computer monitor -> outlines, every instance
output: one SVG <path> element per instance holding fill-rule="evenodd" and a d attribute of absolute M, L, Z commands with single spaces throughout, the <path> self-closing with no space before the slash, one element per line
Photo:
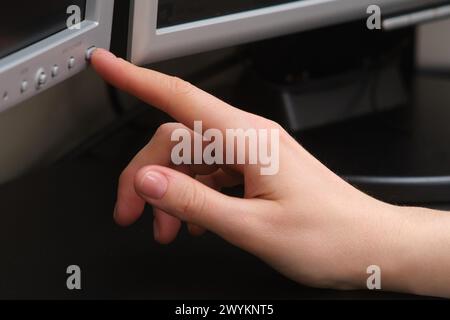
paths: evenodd
<path fill-rule="evenodd" d="M 131 10 L 130 41 L 128 45 L 128 58 L 133 62 L 140 65 L 194 53 L 282 35 L 285 34 L 327 26 L 366 17 L 368 6 L 375 5 L 380 6 L 383 15 L 387 15 L 416 6 L 422 6 L 431 5 L 442 0 L 197 0 L 193 1 L 181 0 L 133 0 Z"/>
<path fill-rule="evenodd" d="M 36 1 L 14 0 L 3 3 L 0 15 L 0 112 L 57 84 L 84 69 L 87 64 L 85 57 L 89 48 L 96 47 L 109 48 L 110 43 L 114 4 L 114 0 L 46 0 Z"/>
<path fill-rule="evenodd" d="M 388 14 L 416 6 L 423 6 L 448 0 L 194 0 L 54 0 L 30 1 L 17 0 L 4 3 L 0 15 L 0 112 L 51 87 L 84 69 L 87 64 L 85 57 L 87 50 L 94 47 L 110 48 L 114 14 L 114 38 L 124 45 L 128 59 L 140 65 L 190 54 L 325 26 L 362 18 L 366 15 L 368 6 L 375 4 L 381 6 L 383 14 Z M 125 17 L 125 27 L 117 23 L 121 14 Z"/>

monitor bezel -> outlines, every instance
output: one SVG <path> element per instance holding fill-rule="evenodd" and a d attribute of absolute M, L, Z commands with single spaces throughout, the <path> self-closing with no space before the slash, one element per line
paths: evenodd
<path fill-rule="evenodd" d="M 157 29 L 158 9 L 158 0 L 131 0 L 128 52 L 128 59 L 134 63 L 141 65 L 205 51 L 278 36 L 291 33 L 323 27 L 364 17 L 367 13 L 367 8 L 371 5 L 379 5 L 386 13 L 413 4 L 424 4 L 424 0 L 304 0 L 207 19 Z"/>
<path fill-rule="evenodd" d="M 67 28 L 46 38 L 0 59 L 0 112 L 5 110 L 61 82 L 83 70 L 87 66 L 87 62 L 80 62 L 69 72 L 62 72 L 60 76 L 50 80 L 46 86 L 40 90 L 29 90 L 24 93 L 18 92 L 18 87 L 24 79 L 30 81 L 30 85 L 33 85 L 33 77 L 36 71 L 47 66 L 63 61 L 66 52 L 75 55 L 81 60 L 88 45 L 109 49 L 110 44 L 113 19 L 114 0 L 87 0 L 86 4 L 84 20 L 80 24 L 79 29 L 71 29 Z M 4 92 L 10 94 L 7 100 L 1 98 Z"/>

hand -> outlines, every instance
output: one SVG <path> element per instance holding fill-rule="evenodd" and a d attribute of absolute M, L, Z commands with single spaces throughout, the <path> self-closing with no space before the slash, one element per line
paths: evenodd
<path fill-rule="evenodd" d="M 377 264 L 383 272 L 383 290 L 414 291 L 410 285 L 413 281 L 407 281 L 401 272 L 414 262 L 411 252 L 411 233 L 420 214 L 381 202 L 366 195 L 351 186 L 330 171 L 304 149 L 276 123 L 233 107 L 180 79 L 137 67 L 101 49 L 95 51 L 92 58 L 93 67 L 108 82 L 165 112 L 180 123 L 163 124 L 151 140 L 130 163 L 120 177 L 117 202 L 114 217 L 118 224 L 125 226 L 132 224 L 140 217 L 146 203 L 154 206 L 154 237 L 159 242 L 166 245 L 175 239 L 182 222 L 188 223 L 191 234 L 198 235 L 209 229 L 231 243 L 257 256 L 291 279 L 311 286 L 347 289 L 366 287 L 367 267 Z M 171 160 L 172 149 L 178 142 L 171 142 L 171 133 L 180 128 L 192 131 L 194 122 L 202 120 L 204 129 L 217 129 L 224 133 L 228 129 L 279 129 L 279 173 L 271 176 L 261 175 L 261 165 L 174 165 Z M 244 184 L 246 193 L 243 199 L 230 197 L 220 193 L 221 188 Z"/>

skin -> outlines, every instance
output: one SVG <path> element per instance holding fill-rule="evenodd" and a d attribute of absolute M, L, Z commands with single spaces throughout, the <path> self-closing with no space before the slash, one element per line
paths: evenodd
<path fill-rule="evenodd" d="M 148 144 L 140 151 L 123 172 L 120 178 L 114 218 L 119 225 L 129 226 L 139 219 L 146 203 L 154 207 L 154 237 L 160 244 L 168 244 L 175 240 L 182 223 L 187 222 L 192 235 L 200 235 L 207 229 L 234 245 L 255 255 L 286 276 L 300 283 L 323 288 L 348 289 L 366 289 L 367 267 L 377 264 L 382 270 L 382 289 L 392 291 L 446 297 L 450 297 L 450 214 L 426 209 L 394 206 L 374 199 L 356 189 L 337 176 L 311 155 L 277 124 L 271 121 L 235 108 L 182 80 L 150 70 L 137 67 L 99 48 L 92 56 L 92 66 L 106 81 L 168 114 L 179 122 L 162 125 Z M 178 128 L 193 128 L 194 121 L 202 120 L 204 129 L 214 128 L 219 130 L 256 128 L 278 129 L 280 133 L 280 169 L 278 175 L 262 176 L 258 165 L 186 165 L 176 166 L 171 163 L 171 150 L 176 143 L 171 142 L 171 134 Z M 220 193 L 221 188 L 244 184 L 245 194 L 244 198 L 233 198 Z"/>

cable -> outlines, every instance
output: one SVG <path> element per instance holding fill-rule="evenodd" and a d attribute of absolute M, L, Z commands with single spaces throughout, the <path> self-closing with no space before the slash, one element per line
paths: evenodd
<path fill-rule="evenodd" d="M 150 111 L 145 107 L 134 107 L 125 113 L 119 118 L 115 121 L 108 125 L 100 131 L 92 135 L 86 139 L 79 145 L 72 150 L 67 154 L 56 162 L 62 162 L 75 159 L 84 154 L 88 152 L 104 141 L 109 137 L 122 129 L 127 126 L 133 121 L 144 113 Z"/>
<path fill-rule="evenodd" d="M 122 103 L 120 98 L 118 89 L 117 89 L 109 84 L 106 84 L 107 90 L 108 95 L 110 103 L 110 106 L 112 110 L 116 116 L 120 117 L 124 115 L 126 109 Z"/>

